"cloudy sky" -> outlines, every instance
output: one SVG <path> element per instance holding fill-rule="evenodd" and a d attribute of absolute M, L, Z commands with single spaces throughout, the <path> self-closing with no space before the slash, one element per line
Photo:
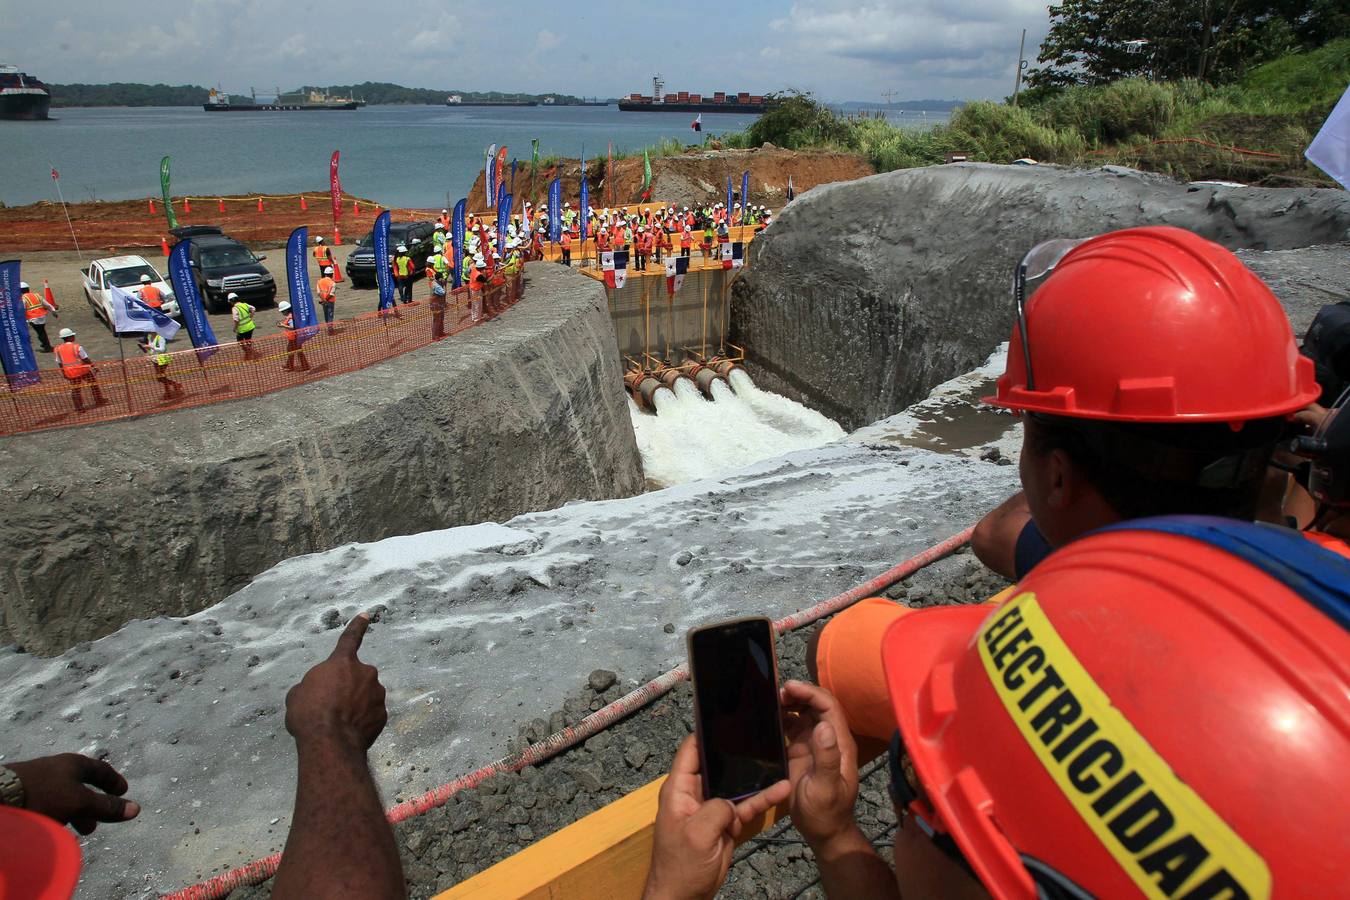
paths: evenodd
<path fill-rule="evenodd" d="M 256 87 L 389 81 L 419 87 L 566 93 L 611 96 L 649 90 L 651 75 L 660 70 L 670 91 L 809 89 L 825 100 L 877 100 L 889 89 L 900 99 L 955 99 L 1001 97 L 1011 92 L 1020 32 L 1027 28 L 1030 59 L 1048 27 L 1046 0 L 818 0 L 796 3 L 735 0 L 707 3 L 523 0 L 507 3 L 394 3 L 365 0 L 118 0 L 60 0 L 50 5 L 29 0 L 0 0 L 0 59 L 55 83 L 119 81 L 218 84 L 238 93 Z"/>

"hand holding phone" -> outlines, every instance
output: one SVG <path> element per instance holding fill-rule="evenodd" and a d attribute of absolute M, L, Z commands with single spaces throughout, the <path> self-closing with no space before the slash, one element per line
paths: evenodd
<path fill-rule="evenodd" d="M 788 777 L 785 743 L 779 697 L 778 672 L 772 626 L 768 618 L 758 617 L 733 620 L 692 630 L 687 638 L 695 701 L 695 720 L 704 797 L 736 800 L 755 794 Z"/>

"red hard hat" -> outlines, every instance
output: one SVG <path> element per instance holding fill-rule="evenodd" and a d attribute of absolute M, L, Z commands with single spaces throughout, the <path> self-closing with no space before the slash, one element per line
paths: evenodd
<path fill-rule="evenodd" d="M 985 401 L 1013 409 L 1085 418 L 1137 422 L 1215 421 L 1234 422 L 1285 415 L 1301 408 L 1319 397 L 1313 362 L 1301 356 L 1286 315 L 1270 289 L 1227 249 L 1180 228 L 1145 227 L 1113 232 L 1087 240 L 1070 251 L 1027 303 L 1025 318 L 1035 389 L 1028 389 L 1026 355 L 1019 328 L 1013 329 L 1005 373 L 998 379 L 996 396 Z"/>
<path fill-rule="evenodd" d="M 934 825 L 950 834 L 978 877 L 997 898 L 1035 898 L 1038 884 L 1067 880 L 1097 897 L 1342 897 L 1350 880 L 1345 798 L 1350 795 L 1350 564 L 1289 531 L 1246 523 L 1186 517 L 1137 521 L 1079 539 L 1048 558 L 1019 585 L 1017 595 L 991 612 L 980 606 L 919 609 L 897 621 L 885 634 L 882 659 L 900 732 Z M 1175 534 L 1146 529 L 1182 522 Z"/>
<path fill-rule="evenodd" d="M 48 817 L 22 809 L 0 805 L 0 898 L 7 900 L 69 900 L 74 894 L 81 868 L 81 852 L 76 838 L 64 827 Z"/>

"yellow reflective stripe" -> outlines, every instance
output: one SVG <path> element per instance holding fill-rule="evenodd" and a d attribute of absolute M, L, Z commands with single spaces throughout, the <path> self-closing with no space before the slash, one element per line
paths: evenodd
<path fill-rule="evenodd" d="M 1105 848 L 1146 897 L 1270 897 L 1271 876 L 1265 861 L 1180 778 L 1113 704 L 1059 636 L 1031 592 L 1020 594 L 987 620 L 977 642 L 986 673 L 1020 732 L 1064 795 Z"/>

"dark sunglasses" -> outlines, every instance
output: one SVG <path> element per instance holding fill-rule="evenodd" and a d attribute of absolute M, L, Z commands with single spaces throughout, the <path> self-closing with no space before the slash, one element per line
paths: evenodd
<path fill-rule="evenodd" d="M 935 818 L 934 808 L 925 793 L 898 729 L 891 739 L 888 758 L 890 776 L 888 791 L 900 817 L 911 815 L 916 823 L 943 854 L 956 863 L 974 879 L 980 879 L 949 833 L 938 832 L 926 817 Z M 1021 858 L 1036 887 L 1038 900 L 1095 900 L 1094 896 L 1045 863 L 1022 853 Z"/>

